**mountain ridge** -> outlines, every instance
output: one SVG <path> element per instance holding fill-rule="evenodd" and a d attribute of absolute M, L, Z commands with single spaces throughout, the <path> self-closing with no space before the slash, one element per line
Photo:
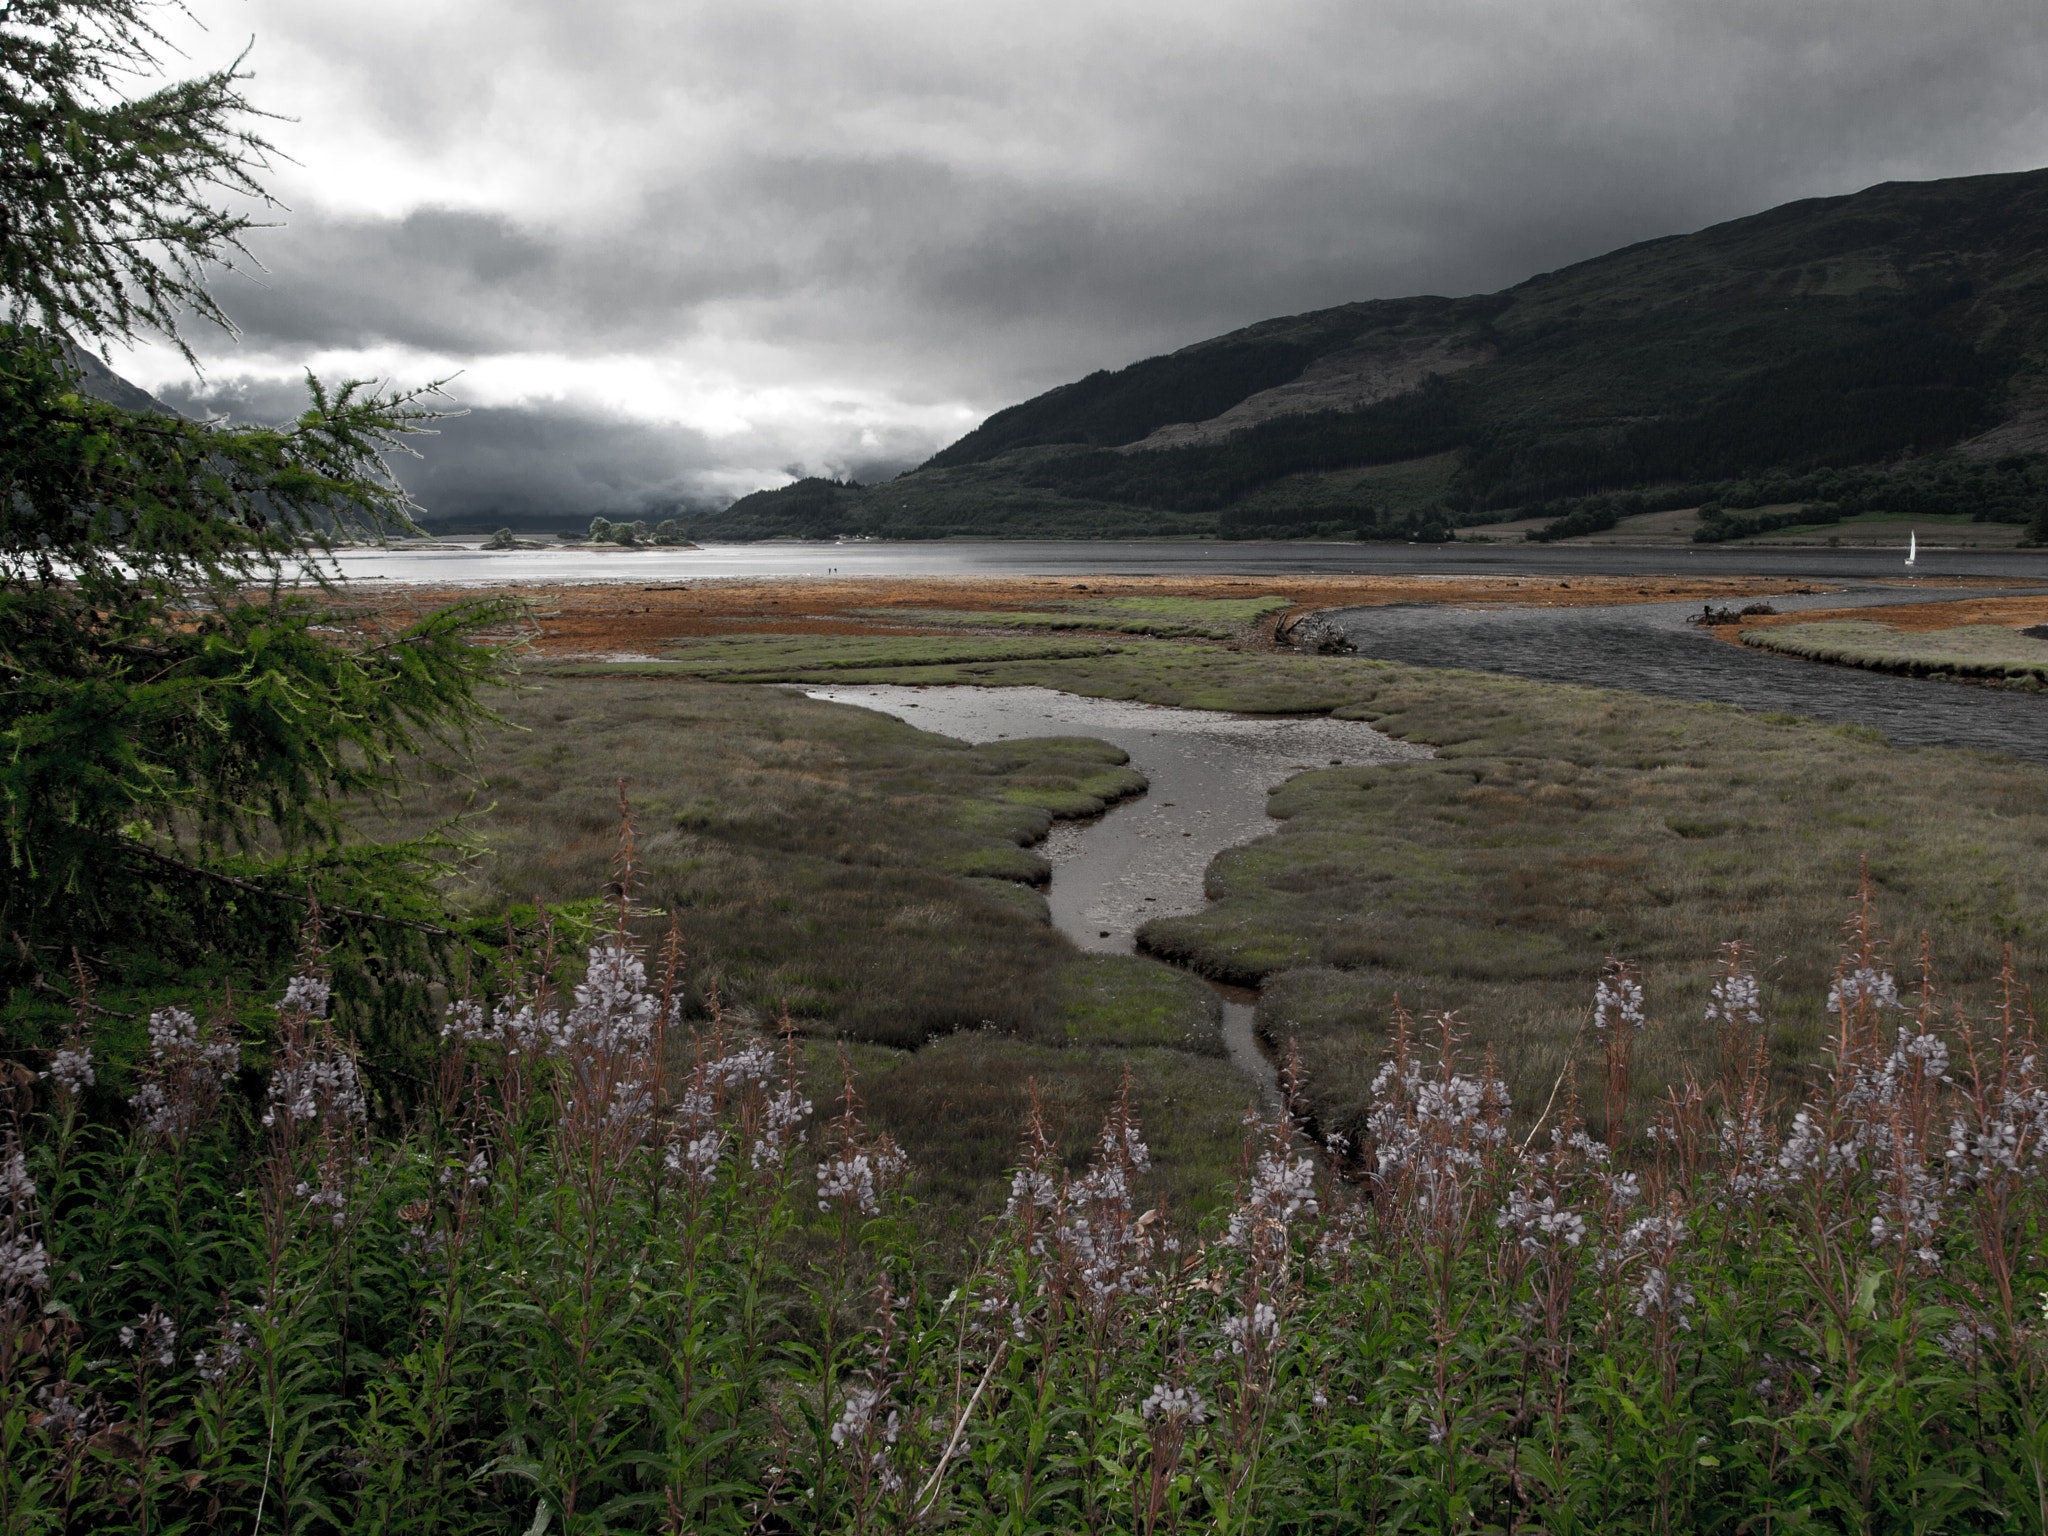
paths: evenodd
<path fill-rule="evenodd" d="M 1453 523 L 1529 515 L 1532 507 L 1933 461 L 1949 455 L 2032 458 L 2048 445 L 2048 169 L 1922 182 L 1887 182 L 1852 194 L 1800 200 L 1685 234 L 1660 236 L 1529 277 L 1494 294 L 1373 299 L 1267 320 L 1066 384 L 1000 411 L 902 477 L 870 488 L 813 480 L 747 497 L 694 525 L 701 539 L 795 536 L 1412 536 Z"/>

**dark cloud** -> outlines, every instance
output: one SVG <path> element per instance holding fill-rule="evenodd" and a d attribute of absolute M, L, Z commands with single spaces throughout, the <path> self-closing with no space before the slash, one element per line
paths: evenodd
<path fill-rule="evenodd" d="M 282 89 L 300 121 L 279 133 L 304 170 L 288 173 L 289 224 L 253 241 L 271 276 L 223 286 L 251 354 L 275 361 L 318 350 L 405 348 L 462 366 L 515 355 L 675 365 L 727 399 L 716 422 L 625 426 L 590 408 L 542 403 L 478 412 L 433 476 L 444 499 L 512 499 L 535 465 L 534 498 L 694 494 L 780 469 L 921 458 L 943 406 L 974 416 L 1074 377 L 1268 317 L 1369 297 L 1487 291 L 1630 242 L 1887 180 L 1970 174 L 2048 164 L 2048 9 L 2035 0 L 1648 0 L 1622 7 L 1600 0 L 1003 0 L 949 11 L 900 0 L 609 0 L 570 9 L 546 0 L 456 0 L 429 8 L 366 0 L 408 37 L 395 53 L 377 21 L 276 0 L 204 0 L 226 38 L 257 32 L 255 97 Z M 854 431 L 894 411 L 900 427 Z"/>
<path fill-rule="evenodd" d="M 475 525 L 552 529 L 580 526 L 596 515 L 619 518 L 663 517 L 716 510 L 758 485 L 808 473 L 870 481 L 888 478 L 928 456 L 930 443 L 904 435 L 864 445 L 855 439 L 824 455 L 786 461 L 790 443 L 760 434 L 742 442 L 714 439 L 683 427 L 642 422 L 552 402 L 475 408 L 438 422 L 434 433 L 407 440 L 418 456 L 397 452 L 388 459 L 430 526 Z M 269 424 L 290 421 L 305 407 L 304 387 L 269 381 L 243 379 L 159 390 L 163 402 L 188 415 Z"/>

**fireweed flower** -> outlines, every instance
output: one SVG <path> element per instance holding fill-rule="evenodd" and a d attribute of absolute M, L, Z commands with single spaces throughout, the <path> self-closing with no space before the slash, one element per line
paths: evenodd
<path fill-rule="evenodd" d="M 367 1111 L 366 1098 L 353 1054 L 330 1037 L 316 1038 L 297 1060 L 289 1060 L 273 1072 L 268 1088 L 269 1105 L 262 1118 L 263 1126 L 273 1126 L 280 1111 L 291 1121 L 302 1122 L 331 1116 L 344 1122 L 364 1120 Z"/>
<path fill-rule="evenodd" d="M 298 1182 L 294 1187 L 294 1196 L 304 1202 L 308 1212 L 328 1211 L 330 1224 L 338 1228 L 346 1222 L 347 1196 L 345 1190 L 329 1186 L 324 1177 L 318 1185 L 305 1181 Z"/>
<path fill-rule="evenodd" d="M 1845 1006 L 1852 1008 L 1867 999 L 1874 1008 L 1901 1008 L 1894 976 L 1888 971 L 1865 966 L 1837 979 L 1830 987 L 1827 1009 L 1830 1014 L 1840 1014 Z"/>
<path fill-rule="evenodd" d="M 831 1440 L 841 1453 L 861 1457 L 883 1492 L 896 1493 L 904 1486 L 902 1478 L 888 1463 L 888 1450 L 897 1443 L 902 1427 L 900 1411 L 888 1402 L 886 1393 L 878 1387 L 858 1386 L 849 1389 L 840 1414 L 829 1432 Z"/>
<path fill-rule="evenodd" d="M 176 1362 L 177 1326 L 159 1307 L 153 1305 L 134 1324 L 122 1327 L 119 1333 L 121 1346 L 164 1369 L 172 1368 Z"/>
<path fill-rule="evenodd" d="M 1193 1424 L 1201 1424 L 1207 1421 L 1207 1406 L 1199 1391 L 1192 1387 L 1174 1387 L 1162 1382 L 1155 1385 L 1140 1406 L 1141 1418 L 1148 1421 L 1156 1417 Z"/>
<path fill-rule="evenodd" d="M 1308 1157 L 1292 1158 L 1283 1151 L 1267 1150 L 1258 1159 L 1243 1200 L 1232 1213 L 1225 1242 L 1232 1247 L 1245 1248 L 1256 1231 L 1284 1231 L 1300 1217 L 1318 1215 L 1314 1165 Z"/>
<path fill-rule="evenodd" d="M 50 1066 L 43 1075 L 55 1081 L 62 1092 L 74 1095 L 96 1083 L 92 1046 L 82 1041 L 68 1044 L 52 1053 Z"/>
<path fill-rule="evenodd" d="M 96 1406 L 79 1402 L 71 1395 L 79 1389 L 72 1382 L 41 1386 L 34 1395 L 39 1413 L 30 1416 L 30 1422 L 44 1433 L 77 1441 L 88 1439 L 102 1414 Z"/>
<path fill-rule="evenodd" d="M 1507 1206 L 1495 1216 L 1496 1227 L 1517 1235 L 1519 1245 L 1524 1251 L 1533 1253 L 1543 1249 L 1577 1248 L 1583 1242 L 1588 1227 L 1585 1219 L 1574 1210 L 1560 1207 L 1556 1197 L 1551 1195 L 1536 1196 L 1522 1190 L 1510 1191 Z"/>
<path fill-rule="evenodd" d="M 1761 995 L 1758 981 L 1754 974 L 1742 969 L 1732 969 L 1713 984 L 1704 1016 L 1707 1022 L 1718 1023 L 1733 1027 L 1754 1028 L 1762 1025 Z"/>
<path fill-rule="evenodd" d="M 766 1083 L 776 1076 L 778 1065 L 773 1053 L 763 1040 L 753 1040 L 741 1051 L 712 1063 L 706 1073 L 708 1080 L 728 1089 L 745 1087 L 757 1082 Z"/>
<path fill-rule="evenodd" d="M 143 1130 L 151 1136 L 180 1140 L 197 1130 L 242 1062 L 239 1044 L 217 1037 L 210 1022 L 203 1027 L 191 1011 L 173 1007 L 153 1011 L 148 1024 L 150 1047 L 149 1078 L 128 1102 L 141 1113 Z"/>
<path fill-rule="evenodd" d="M 750 1162 L 754 1170 L 778 1169 L 784 1166 L 791 1150 L 805 1140 L 805 1134 L 799 1127 L 813 1111 L 812 1101 L 802 1098 L 793 1087 L 767 1100 L 760 1134 L 751 1150 Z"/>
<path fill-rule="evenodd" d="M 1504 1081 L 1449 1072 L 1426 1077 L 1419 1056 L 1404 1051 L 1384 1062 L 1371 1087 L 1373 1105 L 1367 1120 L 1380 1176 L 1406 1186 L 1406 1203 L 1420 1216 L 1445 1215 L 1456 1209 L 1491 1154 L 1507 1145 L 1510 1099 Z"/>
<path fill-rule="evenodd" d="M 1242 1356 L 1249 1351 L 1255 1353 L 1276 1348 L 1281 1340 L 1278 1316 L 1275 1308 L 1269 1302 L 1259 1301 L 1247 1312 L 1226 1319 L 1221 1328 L 1230 1354 Z M 1219 1350 L 1216 1355 L 1220 1358 L 1224 1351 Z"/>
<path fill-rule="evenodd" d="M 11 1295 L 20 1290 L 45 1288 L 49 1281 L 49 1258 L 44 1244 L 23 1233 L 16 1233 L 0 1239 L 0 1294 Z"/>
<path fill-rule="evenodd" d="M 197 1374 L 202 1380 L 217 1385 L 227 1380 L 240 1370 L 254 1341 L 254 1334 L 248 1323 L 238 1317 L 227 1317 L 217 1326 L 213 1348 L 196 1350 L 192 1358 Z"/>
<path fill-rule="evenodd" d="M 1633 1288 L 1635 1316 L 1649 1320 L 1666 1314 L 1682 1329 L 1691 1329 L 1687 1309 L 1696 1303 L 1695 1292 L 1676 1277 L 1677 1262 L 1689 1233 L 1684 1221 L 1676 1215 L 1649 1215 L 1634 1222 L 1622 1236 L 1618 1258 L 1644 1256 L 1649 1260 Z"/>
<path fill-rule="evenodd" d="M 1611 961 L 1608 972 L 1596 986 L 1594 1024 L 1600 1030 L 1625 1027 L 1641 1033 L 1646 1027 L 1643 989 L 1640 982 L 1624 965 Z"/>
<path fill-rule="evenodd" d="M 1147 1291 L 1151 1240 L 1144 1224 L 1132 1218 L 1134 1180 L 1150 1170 L 1149 1150 L 1128 1114 L 1127 1100 L 1121 1098 L 1099 1134 L 1095 1158 L 1083 1176 L 1064 1185 L 1057 1204 L 1060 1214 L 1053 1236 L 1064 1272 L 1098 1322 L 1106 1322 L 1116 1299 Z"/>
<path fill-rule="evenodd" d="M 834 1201 L 843 1201 L 868 1216 L 879 1215 L 880 1207 L 876 1184 L 874 1160 L 865 1152 L 824 1161 L 817 1168 L 818 1193 L 817 1206 L 822 1213 L 828 1211 Z"/>
<path fill-rule="evenodd" d="M 670 1141 L 664 1151 L 664 1165 L 670 1172 L 684 1175 L 692 1184 L 700 1184 L 709 1178 L 718 1163 L 723 1147 L 723 1135 L 713 1128 L 695 1137 Z"/>
<path fill-rule="evenodd" d="M 37 1192 L 37 1187 L 28 1170 L 25 1158 L 19 1146 L 15 1145 L 0 1154 L 0 1195 L 19 1206 L 33 1200 Z"/>

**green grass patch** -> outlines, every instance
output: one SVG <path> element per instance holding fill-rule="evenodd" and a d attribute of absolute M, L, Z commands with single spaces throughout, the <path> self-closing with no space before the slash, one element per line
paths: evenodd
<path fill-rule="evenodd" d="M 855 610 L 861 615 L 922 624 L 1069 631 L 1113 632 L 1158 637 L 1226 639 L 1235 632 L 1230 628 L 1148 617 L 1077 611 L 1046 612 L 984 611 L 890 608 Z"/>
<path fill-rule="evenodd" d="M 713 986 L 747 1016 L 766 1021 L 786 1005 L 807 1029 L 907 1047 L 960 1028 L 991 1027 L 1036 1036 L 1051 1027 L 1057 971 L 1079 957 L 1034 911 L 1039 899 L 992 898 L 980 879 L 1043 880 L 1047 866 L 1032 847 L 1059 814 L 1099 814 L 1106 800 L 1144 787 L 1118 749 L 1087 738 L 1047 738 L 971 746 L 874 713 L 781 691 L 630 679 L 548 679 L 507 702 L 508 728 L 484 733 L 467 763 L 428 761 L 394 825 L 367 819 L 365 830 L 405 832 L 464 815 L 483 856 L 449 881 L 450 902 L 485 926 L 519 902 L 576 900 L 608 881 L 621 777 L 637 816 L 648 903 L 677 915 L 696 998 Z"/>
<path fill-rule="evenodd" d="M 1938 675 L 2008 681 L 2035 688 L 2048 681 L 2048 640 L 2037 639 L 1997 624 L 1973 624 L 1926 632 L 1903 632 L 1872 621 L 1820 621 L 1741 630 L 1738 637 L 1747 645 L 1812 660 L 1913 676 Z"/>
<path fill-rule="evenodd" d="M 679 642 L 653 662 L 539 664 L 534 671 L 570 676 L 669 675 L 737 682 L 791 681 L 831 677 L 843 680 L 842 674 L 923 666 L 1090 657 L 1113 649 L 1111 642 L 974 636 L 739 635 L 697 638 Z"/>
<path fill-rule="evenodd" d="M 1145 958 L 1130 956 L 1098 956 L 1064 971 L 1058 998 L 1065 1043 L 1096 1046 L 1161 1047 L 1221 1058 L 1226 1052 L 1221 1033 L 1222 1006 L 1211 989 L 1186 973 Z"/>

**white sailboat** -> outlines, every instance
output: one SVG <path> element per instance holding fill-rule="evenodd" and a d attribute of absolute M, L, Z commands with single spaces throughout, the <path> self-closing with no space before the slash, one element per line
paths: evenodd
<path fill-rule="evenodd" d="M 1915 565 L 1917 557 L 1917 540 L 1916 531 L 1909 531 L 1909 549 L 1904 563 L 1909 569 Z"/>

